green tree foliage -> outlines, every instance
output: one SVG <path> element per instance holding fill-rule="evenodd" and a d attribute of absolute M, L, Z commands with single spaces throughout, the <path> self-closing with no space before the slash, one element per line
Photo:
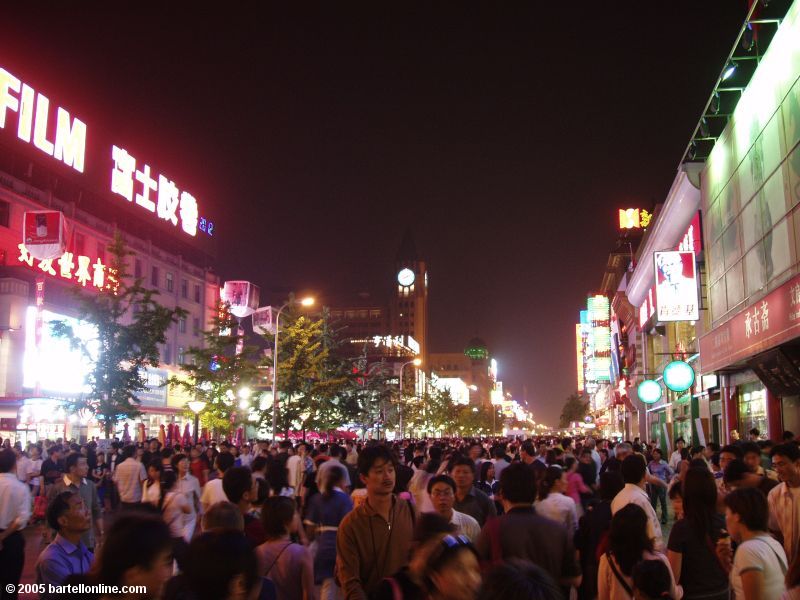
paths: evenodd
<path fill-rule="evenodd" d="M 68 339 L 72 347 L 79 350 L 92 361 L 92 369 L 87 378 L 89 392 L 72 402 L 72 411 L 87 410 L 103 424 L 106 437 L 110 436 L 119 420 L 138 417 L 140 401 L 136 395 L 146 389 L 145 368 L 158 367 L 160 358 L 159 345 L 165 343 L 168 328 L 187 313 L 182 308 L 169 309 L 156 302 L 158 292 L 144 287 L 142 278 L 131 279 L 126 268 L 126 257 L 132 254 L 126 248 L 121 234 L 117 231 L 108 249 L 110 260 L 106 274 L 107 288 L 99 293 L 78 292 L 79 319 L 95 327 L 98 336 L 87 343 L 80 339 L 70 323 L 61 321 L 50 323 L 54 336 Z"/>
<path fill-rule="evenodd" d="M 239 407 L 239 391 L 254 384 L 258 374 L 258 347 L 243 344 L 244 340 L 239 331 L 238 322 L 228 309 L 227 305 L 222 303 L 218 306 L 209 331 L 202 331 L 203 347 L 190 347 L 186 353 L 186 363 L 179 366 L 187 377 L 171 377 L 168 384 L 185 389 L 197 399 L 208 403 L 200 415 L 203 425 L 216 432 L 228 432 L 246 420 L 246 410 Z M 241 351 L 237 353 L 237 346 L 241 346 Z"/>
<path fill-rule="evenodd" d="M 576 393 L 567 398 L 562 409 L 559 422 L 559 426 L 563 428 L 569 426 L 571 422 L 580 422 L 587 415 L 589 404 L 580 394 Z"/>

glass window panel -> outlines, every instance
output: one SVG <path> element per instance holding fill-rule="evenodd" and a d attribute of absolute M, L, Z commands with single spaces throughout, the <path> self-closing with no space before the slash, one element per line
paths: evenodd
<path fill-rule="evenodd" d="M 724 279 L 721 279 L 710 286 L 710 297 L 712 316 L 712 320 L 718 319 L 727 312 L 726 288 Z"/>
<path fill-rule="evenodd" d="M 744 292 L 742 268 L 742 263 L 740 262 L 735 265 L 726 273 L 725 278 L 727 294 L 728 307 L 732 308 L 741 302 L 744 298 Z"/>
<path fill-rule="evenodd" d="M 742 212 L 741 222 L 742 228 L 743 247 L 746 252 L 763 238 L 764 233 L 762 205 L 759 202 L 759 198 L 757 198 L 747 204 Z"/>
<path fill-rule="evenodd" d="M 786 162 L 789 173 L 789 187 L 790 205 L 793 206 L 800 202 L 800 144 L 790 154 Z M 800 130 L 800 122 L 796 125 Z"/>
<path fill-rule="evenodd" d="M 782 142 L 781 127 L 781 115 L 779 111 L 771 119 L 762 133 L 761 138 L 761 142 L 763 157 L 764 176 L 769 177 L 771 173 L 778 168 L 785 154 L 785 147 Z"/>
<path fill-rule="evenodd" d="M 786 147 L 791 148 L 800 141 L 800 79 L 798 79 L 782 104 L 783 124 L 784 122 L 786 141 Z M 800 173 L 800 169 L 795 172 Z"/>
<path fill-rule="evenodd" d="M 720 215 L 723 227 L 732 222 L 737 215 L 740 209 L 740 195 L 736 179 L 734 177 L 725 187 L 719 197 L 718 202 L 720 206 Z"/>
<path fill-rule="evenodd" d="M 766 263 L 766 270 L 770 280 L 786 271 L 792 265 L 790 246 L 790 237 L 787 219 L 783 219 L 764 239 L 764 247 Z"/>
<path fill-rule="evenodd" d="M 739 237 L 739 221 L 735 220 L 724 232 L 722 238 L 724 258 L 726 268 L 735 263 L 740 259 L 742 252 Z"/>
<path fill-rule="evenodd" d="M 786 213 L 788 204 L 787 202 L 783 171 L 782 169 L 778 169 L 766 182 L 760 194 L 765 196 L 769 209 L 769 213 L 772 223 L 776 223 L 781 220 Z"/>
<path fill-rule="evenodd" d="M 708 260 L 710 272 L 710 278 L 714 280 L 718 279 L 724 271 L 724 266 L 722 242 L 721 240 L 711 245 L 709 252 Z M 800 215 L 798 221 L 800 224 Z"/>
<path fill-rule="evenodd" d="M 715 201 L 710 208 L 707 214 L 707 218 L 704 224 L 705 224 L 709 242 L 712 242 L 718 239 L 722 232 L 720 213 L 720 205 L 719 201 Z"/>
<path fill-rule="evenodd" d="M 766 282 L 766 266 L 763 248 L 763 244 L 759 243 L 746 254 L 744 269 L 746 295 L 749 296 L 757 292 L 765 286 Z"/>

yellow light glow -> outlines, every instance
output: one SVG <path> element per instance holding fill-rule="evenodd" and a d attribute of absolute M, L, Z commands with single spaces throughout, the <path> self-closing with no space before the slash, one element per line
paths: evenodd
<path fill-rule="evenodd" d="M 422 364 L 422 360 L 419 358 L 417 358 L 413 360 L 413 364 L 416 366 L 420 366 Z"/>
<path fill-rule="evenodd" d="M 315 301 L 316 300 L 312 297 L 306 297 L 301 300 L 300 303 L 302 306 L 307 307 L 314 305 Z"/>

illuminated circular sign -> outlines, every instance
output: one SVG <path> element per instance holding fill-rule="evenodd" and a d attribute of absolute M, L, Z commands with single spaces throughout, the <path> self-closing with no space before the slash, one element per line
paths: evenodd
<path fill-rule="evenodd" d="M 639 399 L 646 404 L 653 404 L 659 401 L 662 396 L 662 389 L 659 383 L 653 380 L 645 380 L 638 385 L 637 392 Z"/>
<path fill-rule="evenodd" d="M 411 269 L 407 268 L 403 268 L 397 275 L 397 279 L 399 284 L 407 287 L 413 284 L 415 280 L 415 274 Z"/>
<path fill-rule="evenodd" d="M 663 379 L 666 387 L 675 392 L 683 392 L 689 389 L 694 384 L 695 378 L 695 373 L 691 365 L 683 361 L 673 361 L 666 366 L 663 372 Z"/>

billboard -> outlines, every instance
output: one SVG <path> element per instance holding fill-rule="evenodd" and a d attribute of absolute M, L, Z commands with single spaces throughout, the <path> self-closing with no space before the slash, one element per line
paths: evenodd
<path fill-rule="evenodd" d="M 658 322 L 675 321 L 695 321 L 699 319 L 698 289 L 695 256 L 695 252 L 669 251 L 654 253 L 656 280 L 656 296 L 657 318 Z"/>
<path fill-rule="evenodd" d="M 586 382 L 610 382 L 611 354 L 610 309 L 609 299 L 603 295 L 597 295 L 589 298 L 587 304 L 590 331 L 589 336 L 590 342 L 587 346 L 587 353 L 588 363 L 586 377 Z"/>

